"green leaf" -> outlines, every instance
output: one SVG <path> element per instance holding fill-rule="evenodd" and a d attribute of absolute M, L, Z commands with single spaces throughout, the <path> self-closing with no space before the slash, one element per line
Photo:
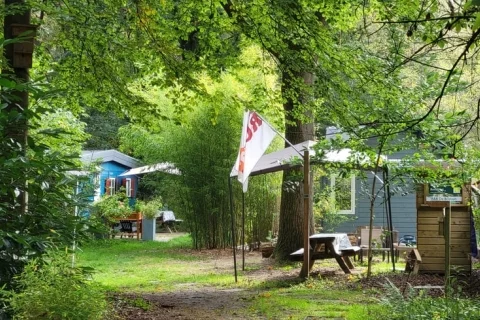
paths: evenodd
<path fill-rule="evenodd" d="M 457 22 L 455 25 L 455 30 L 458 34 L 462 29 L 462 24 Z"/>
<path fill-rule="evenodd" d="M 0 87 L 11 88 L 16 88 L 17 85 L 16 82 L 3 78 L 0 78 Z"/>
<path fill-rule="evenodd" d="M 472 30 L 477 30 L 480 26 L 480 12 L 478 12 L 476 16 L 476 18 L 472 26 Z"/>
<path fill-rule="evenodd" d="M 480 4 L 480 0 L 469 0 L 471 1 L 467 1 L 464 6 L 464 9 L 467 10 L 473 6 L 479 6 Z"/>

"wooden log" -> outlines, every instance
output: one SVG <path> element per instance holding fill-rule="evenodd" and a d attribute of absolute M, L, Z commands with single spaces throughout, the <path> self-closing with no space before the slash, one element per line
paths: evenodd
<path fill-rule="evenodd" d="M 414 274 L 418 274 L 420 267 L 422 263 L 422 258 L 418 250 L 416 249 L 412 249 L 410 253 L 408 254 L 406 266 L 405 271 Z"/>

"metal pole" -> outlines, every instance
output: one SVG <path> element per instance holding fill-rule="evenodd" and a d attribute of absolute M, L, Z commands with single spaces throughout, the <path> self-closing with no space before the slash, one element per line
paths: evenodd
<path fill-rule="evenodd" d="M 385 166 L 384 173 L 385 173 L 385 177 L 384 182 L 386 187 L 387 203 L 388 208 L 387 213 L 387 221 L 390 234 L 390 252 L 391 254 L 393 271 L 395 271 L 395 258 L 393 240 L 394 240 L 393 235 L 393 224 L 392 217 L 391 198 L 389 182 L 388 168 L 389 167 Z"/>
<path fill-rule="evenodd" d="M 235 282 L 238 282 L 237 278 L 237 274 L 236 253 L 236 246 L 235 229 L 234 224 L 235 226 L 235 219 L 233 207 L 233 198 L 232 185 L 231 178 L 228 179 L 229 183 L 229 189 L 230 203 L 231 223 L 232 240 L 233 254 L 234 268 L 234 272 Z"/>
<path fill-rule="evenodd" d="M 242 192 L 242 237 L 241 235 L 242 241 L 242 271 L 245 271 L 245 194 L 246 193 Z"/>
<path fill-rule="evenodd" d="M 310 170 L 309 151 L 305 149 L 304 154 L 304 191 L 303 189 L 304 195 L 304 231 L 304 246 L 303 265 L 301 270 L 300 277 L 305 278 L 309 277 L 310 269 L 310 258 L 309 231 L 310 227 L 309 223 L 310 207 L 309 209 L 310 199 L 310 182 L 309 184 L 310 176 Z"/>

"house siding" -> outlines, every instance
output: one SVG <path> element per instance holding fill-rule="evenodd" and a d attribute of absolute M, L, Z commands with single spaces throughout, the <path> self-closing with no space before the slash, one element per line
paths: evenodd
<path fill-rule="evenodd" d="M 409 191 L 406 195 L 396 194 L 391 197 L 392 222 L 394 230 L 398 230 L 400 237 L 406 234 L 412 235 L 416 235 L 416 193 Z M 355 233 L 358 227 L 365 226 L 369 226 L 370 222 L 370 206 L 369 193 L 370 195 L 373 179 L 373 175 L 368 173 L 366 182 L 358 178 L 356 180 L 356 199 L 355 214 L 351 216 L 352 219 L 342 224 L 336 228 L 337 232 Z M 374 226 L 384 227 L 388 228 L 386 210 L 384 200 L 384 194 L 382 189 L 380 191 L 374 205 Z M 377 179 L 376 186 L 377 192 L 382 186 Z"/>
<path fill-rule="evenodd" d="M 106 180 L 110 178 L 116 178 L 122 173 L 131 168 L 124 166 L 112 161 L 109 162 L 106 162 L 101 164 L 102 169 L 100 175 L 100 187 L 101 195 L 104 195 L 106 191 L 105 186 Z M 120 184 L 120 181 L 115 182 Z"/>
<path fill-rule="evenodd" d="M 393 229 L 399 231 L 399 237 L 406 235 L 417 235 L 416 220 L 417 213 L 416 204 L 416 194 L 414 185 L 402 186 L 402 191 L 394 193 L 391 198 L 391 208 Z M 336 228 L 337 232 L 355 233 L 358 227 L 370 225 L 370 203 L 369 196 L 371 192 L 374 174 L 368 173 L 364 179 L 357 178 L 355 190 L 356 195 L 355 208 L 355 213 L 350 220 L 342 224 Z M 386 210 L 384 202 L 384 195 L 383 190 L 380 190 L 374 206 L 374 226 L 384 227 L 388 228 Z M 393 159 L 398 160 L 413 154 L 414 150 L 402 150 L 388 155 L 388 159 Z M 376 189 L 382 188 L 381 182 L 376 180 Z M 367 143 L 372 146 L 375 145 L 376 141 L 373 139 Z M 382 181 L 383 172 L 381 171 L 377 174 Z M 395 190 L 390 190 L 391 194 Z"/>
<path fill-rule="evenodd" d="M 116 178 L 116 187 L 117 191 L 121 184 L 121 179 L 131 178 L 134 182 L 134 195 L 130 198 L 129 203 L 132 207 L 135 203 L 135 197 L 137 192 L 138 184 L 138 176 L 125 176 L 119 177 L 119 175 L 132 168 L 117 163 L 113 161 L 109 161 L 101 164 L 102 169 L 100 175 L 100 195 L 103 196 L 106 192 L 106 180 L 110 178 Z"/>

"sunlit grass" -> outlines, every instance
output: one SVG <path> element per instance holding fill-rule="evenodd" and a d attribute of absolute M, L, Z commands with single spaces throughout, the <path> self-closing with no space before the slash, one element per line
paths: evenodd
<path fill-rule="evenodd" d="M 250 311 L 256 313 L 261 314 L 270 319 L 308 319 L 308 317 L 323 318 L 356 319 L 368 319 L 371 311 L 379 307 L 376 300 L 364 292 L 360 290 L 336 288 L 321 279 L 310 279 L 305 282 L 281 289 L 264 291 L 255 298 L 251 306 Z"/>
<path fill-rule="evenodd" d="M 85 245 L 77 257 L 77 262 L 83 266 L 93 267 L 96 271 L 93 275 L 94 279 L 111 290 L 120 291 L 157 291 L 170 290 L 176 283 L 191 282 L 207 283 L 212 282 L 212 278 L 219 278 L 219 276 L 204 274 L 201 268 L 201 262 L 207 258 L 192 254 L 187 249 L 192 248 L 191 239 L 188 235 L 165 242 L 147 242 L 132 240 L 118 240 L 96 241 Z M 195 264 L 198 268 L 191 268 Z"/>
<path fill-rule="evenodd" d="M 288 272 L 300 268 L 298 263 L 277 265 L 273 260 L 271 265 L 265 265 L 257 262 L 246 264 L 245 271 L 238 269 L 238 283 L 234 282 L 233 267 L 221 263 L 217 266 L 215 261 L 216 257 L 208 251 L 200 253 L 192 249 L 192 241 L 190 236 L 184 236 L 165 242 L 149 242 L 133 240 L 119 240 L 95 241 L 82 246 L 82 250 L 77 256 L 78 265 L 93 267 L 96 271 L 93 276 L 95 280 L 111 291 L 122 292 L 163 292 L 185 290 L 193 286 L 200 287 L 235 288 L 248 290 L 252 295 L 246 310 L 237 311 L 267 319 L 305 319 L 312 318 L 367 319 L 382 309 L 375 297 L 375 292 L 363 290 L 354 283 L 366 275 L 366 262 L 353 261 L 356 268 L 354 274 L 331 278 L 322 275 L 323 270 L 332 270 L 337 273 L 340 268 L 334 259 L 316 261 L 313 270 L 314 276 L 303 282 L 300 278 L 278 279 L 257 279 L 248 276 L 251 272 L 259 271 L 263 268 Z M 393 269 L 391 262 L 382 261 L 381 257 L 375 256 L 372 270 L 373 274 L 389 272 Z M 396 263 L 396 271 L 402 271 L 405 267 L 404 263 Z M 347 289 L 346 283 L 350 284 Z"/>

